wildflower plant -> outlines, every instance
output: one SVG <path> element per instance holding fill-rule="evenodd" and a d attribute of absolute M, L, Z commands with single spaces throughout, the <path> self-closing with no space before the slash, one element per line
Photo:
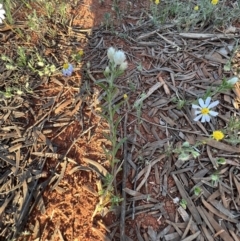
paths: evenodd
<path fill-rule="evenodd" d="M 210 96 L 208 97 L 214 96 L 218 93 L 224 92 L 232 89 L 234 86 L 239 80 L 239 78 L 237 77 L 233 77 L 228 80 L 227 81 L 224 77 L 222 83 L 213 90 L 211 88 L 206 91 L 205 97 L 206 97 Z"/>
<path fill-rule="evenodd" d="M 117 172 L 119 171 L 115 166 L 119 161 L 117 157 L 117 152 L 123 143 L 125 142 L 126 138 L 118 140 L 118 135 L 117 130 L 120 123 L 122 117 L 115 118 L 116 112 L 124 102 L 124 100 L 114 105 L 113 104 L 114 99 L 118 90 L 114 83 L 115 80 L 124 73 L 128 66 L 125 53 L 121 50 L 118 50 L 112 47 L 107 50 L 107 54 L 109 63 L 104 72 L 105 78 L 104 80 L 100 80 L 96 82 L 105 92 L 106 94 L 104 98 L 106 102 L 106 106 L 103 106 L 101 115 L 107 120 L 110 129 L 110 133 L 106 137 L 111 143 L 111 148 L 108 150 L 104 148 L 105 153 L 108 160 L 111 166 L 111 173 L 109 176 L 111 180 L 108 180 L 108 185 L 102 185 L 106 187 L 105 188 L 103 196 L 109 196 L 109 192 L 111 192 L 111 196 L 110 200 L 115 203 L 117 199 L 119 201 L 122 199 L 117 198 L 112 187 L 113 180 L 116 176 Z"/>
<path fill-rule="evenodd" d="M 160 4 L 160 0 L 153 0 L 155 1 L 151 1 L 150 8 L 152 15 L 152 20 L 154 24 L 157 24 L 158 23 L 159 11 L 159 7 L 158 5 Z"/>

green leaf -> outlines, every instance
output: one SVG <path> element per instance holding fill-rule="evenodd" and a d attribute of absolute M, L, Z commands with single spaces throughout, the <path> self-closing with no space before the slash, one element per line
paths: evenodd
<path fill-rule="evenodd" d="M 190 159 L 190 155 L 186 153 L 185 154 L 184 152 L 180 154 L 178 158 L 179 160 L 184 161 L 188 161 Z"/>
<path fill-rule="evenodd" d="M 118 144 L 116 146 L 113 151 L 113 156 L 116 156 L 117 151 L 118 151 L 121 146 L 127 139 L 127 137 L 123 137 L 125 138 L 122 138 Z"/>
<path fill-rule="evenodd" d="M 187 147 L 185 148 L 189 147 L 190 147 L 190 146 L 189 142 L 184 142 L 182 145 L 182 147 Z"/>
<path fill-rule="evenodd" d="M 107 91 L 108 90 L 108 86 L 104 85 L 106 84 L 96 82 L 96 84 L 104 90 Z"/>
<path fill-rule="evenodd" d="M 201 155 L 196 151 L 193 151 L 192 149 L 191 153 L 194 158 L 196 158 Z"/>

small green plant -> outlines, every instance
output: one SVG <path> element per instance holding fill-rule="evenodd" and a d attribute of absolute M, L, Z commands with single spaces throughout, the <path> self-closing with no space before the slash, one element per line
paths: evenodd
<path fill-rule="evenodd" d="M 59 4 L 57 11 L 58 15 L 59 15 L 59 19 L 60 23 L 64 24 L 63 25 L 67 24 L 68 19 L 67 15 L 67 11 L 68 5 L 66 2 L 61 2 L 63 3 Z"/>
<path fill-rule="evenodd" d="M 84 54 L 84 52 L 81 48 L 77 53 L 72 54 L 72 56 L 71 56 L 73 60 L 77 62 L 81 62 Z"/>
<path fill-rule="evenodd" d="M 219 180 L 220 179 L 219 174 L 220 173 L 216 172 L 211 175 L 212 186 L 216 186 Z"/>
<path fill-rule="evenodd" d="M 36 33 L 40 33 L 41 31 L 41 29 L 43 25 L 42 26 L 43 22 L 43 18 L 38 17 L 36 10 L 34 9 L 32 13 L 29 15 L 28 15 L 27 19 L 28 17 L 28 25 L 29 29 Z"/>
<path fill-rule="evenodd" d="M 181 147 L 177 148 L 178 149 L 173 150 L 173 152 L 179 154 L 178 159 L 182 161 L 188 161 L 191 157 L 196 158 L 201 154 L 196 150 L 197 145 L 193 146 L 190 145 L 189 142 L 184 142 Z"/>
<path fill-rule="evenodd" d="M 102 24 L 104 25 L 106 30 L 113 30 L 113 25 L 111 13 L 106 12 L 104 15 L 103 23 Z"/>
<path fill-rule="evenodd" d="M 201 188 L 197 186 L 197 187 L 194 188 L 194 195 L 198 196 L 202 193 L 202 189 Z"/>
<path fill-rule="evenodd" d="M 228 135 L 228 137 L 225 141 L 233 145 L 236 145 L 240 143 L 239 130 L 240 132 L 240 121 L 239 117 L 231 117 L 228 122 L 225 130 Z"/>
<path fill-rule="evenodd" d="M 160 2 L 160 0 L 155 0 L 153 3 L 151 0 L 150 9 L 152 16 L 152 20 L 154 24 L 158 24 L 160 22 L 158 21 L 159 15 L 159 8 L 158 6 Z"/>
<path fill-rule="evenodd" d="M 36 73 L 40 76 L 49 76 L 54 73 L 56 69 L 55 65 L 47 62 L 36 50 L 32 49 L 28 50 L 28 53 L 26 49 L 22 47 L 18 47 L 17 51 L 17 55 L 16 62 L 7 56 L 2 54 L 1 58 L 5 63 L 6 68 L 10 70 L 19 70 L 19 71 L 23 69 L 23 67 L 34 73 Z"/>
<path fill-rule="evenodd" d="M 172 102 L 176 104 L 177 104 L 177 109 L 180 110 L 186 105 L 187 101 L 182 99 L 177 95 L 176 97 L 173 97 Z"/>
<path fill-rule="evenodd" d="M 185 199 L 181 199 L 179 205 L 180 203 L 180 206 L 184 209 L 188 208 L 187 207 L 187 201 Z"/>
<path fill-rule="evenodd" d="M 136 101 L 135 102 L 133 107 L 136 109 L 137 114 L 138 124 L 142 123 L 141 122 L 141 117 L 143 102 L 146 97 L 146 95 L 147 94 L 143 93 L 139 96 L 141 97 Z"/>
<path fill-rule="evenodd" d="M 217 161 L 218 164 L 221 165 L 225 165 L 226 163 L 226 159 L 224 158 L 218 158 Z"/>
<path fill-rule="evenodd" d="M 23 47 L 19 46 L 18 45 L 17 53 L 18 57 L 17 58 L 17 64 L 20 68 L 21 67 L 27 66 L 27 62 L 28 62 L 27 58 L 26 51 Z"/>
<path fill-rule="evenodd" d="M 52 18 L 55 11 L 55 7 L 53 3 L 54 2 L 50 2 L 46 1 L 43 3 L 45 3 L 45 7 L 44 8 L 46 11 L 47 16 L 50 20 Z"/>

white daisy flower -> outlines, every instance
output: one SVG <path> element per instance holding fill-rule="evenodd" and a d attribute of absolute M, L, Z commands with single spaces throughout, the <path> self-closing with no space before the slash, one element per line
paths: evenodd
<path fill-rule="evenodd" d="M 110 61 L 114 61 L 114 55 L 116 51 L 113 47 L 109 47 L 111 48 L 108 48 L 107 55 Z"/>
<path fill-rule="evenodd" d="M 5 13 L 5 9 L 4 11 L 3 6 L 4 5 L 0 4 L 0 24 L 2 24 L 4 19 L 5 19 L 5 14 L 4 16 Z"/>
<path fill-rule="evenodd" d="M 211 110 L 211 109 L 219 104 L 219 101 L 215 101 L 211 103 L 211 97 L 207 97 L 207 98 L 204 103 L 204 100 L 200 98 L 198 101 L 199 103 L 199 105 L 192 104 L 192 108 L 195 109 L 195 113 L 194 113 L 196 117 L 195 116 L 194 121 L 199 121 L 201 118 L 201 122 L 210 122 L 211 115 L 212 116 L 214 117 L 218 115 L 218 113 L 214 111 Z"/>
<path fill-rule="evenodd" d="M 117 51 L 116 51 L 113 58 L 116 65 L 121 65 L 126 59 L 125 53 L 123 51 L 119 50 Z"/>

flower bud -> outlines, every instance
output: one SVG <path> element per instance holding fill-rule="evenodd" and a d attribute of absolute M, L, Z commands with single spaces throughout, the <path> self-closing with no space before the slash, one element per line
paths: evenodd
<path fill-rule="evenodd" d="M 114 61 L 116 65 L 121 65 L 126 59 L 126 57 L 123 51 L 119 50 L 117 51 L 116 51 L 113 57 Z"/>
<path fill-rule="evenodd" d="M 119 69 L 123 71 L 127 69 L 128 65 L 128 63 L 126 62 L 122 62 L 119 67 Z"/>
<path fill-rule="evenodd" d="M 116 51 L 113 47 L 109 47 L 111 48 L 108 48 L 107 55 L 109 59 L 111 62 L 114 61 L 114 55 Z"/>
<path fill-rule="evenodd" d="M 228 84 L 233 85 L 237 83 L 239 79 L 237 78 L 239 77 L 234 77 L 230 79 L 227 81 Z"/>
<path fill-rule="evenodd" d="M 108 65 L 105 69 L 105 73 L 108 74 L 110 73 L 110 69 Z"/>

